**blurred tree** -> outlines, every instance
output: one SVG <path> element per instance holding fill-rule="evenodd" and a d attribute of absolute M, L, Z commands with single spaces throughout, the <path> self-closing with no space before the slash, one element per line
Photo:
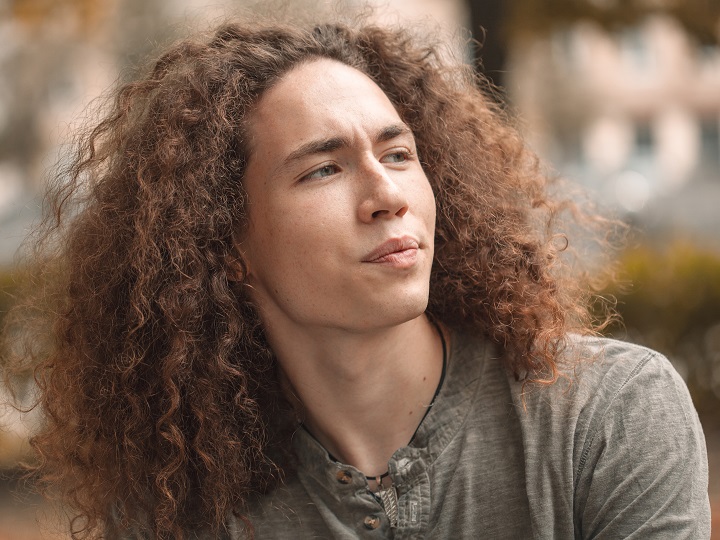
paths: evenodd
<path fill-rule="evenodd" d="M 624 321 L 608 330 L 613 335 L 642 343 L 667 355 L 684 375 L 692 392 L 697 408 L 701 413 L 710 414 L 720 421 L 720 256 L 680 242 L 661 249 L 643 247 L 627 251 L 621 259 L 620 275 L 632 285 L 611 284 L 603 294 L 618 298 L 618 309 Z"/>
<path fill-rule="evenodd" d="M 549 34 L 554 29 L 571 24 L 579 20 L 588 19 L 595 21 L 611 32 L 638 24 L 642 19 L 653 13 L 664 13 L 675 17 L 701 45 L 720 44 L 720 1 L 716 0 L 467 0 L 470 8 L 471 18 L 471 30 L 474 37 L 483 45 L 475 50 L 475 66 L 496 85 L 501 85 L 509 44 L 515 40 L 526 40 Z"/>
<path fill-rule="evenodd" d="M 37 28 L 45 25 L 50 20 L 57 15 L 58 10 L 69 10 L 77 14 L 81 30 L 87 32 L 92 31 L 110 3 L 108 0 L 11 0 L 9 4 L 11 16 L 26 25 Z"/>
<path fill-rule="evenodd" d="M 473 48 L 474 64 L 475 68 L 497 87 L 501 89 L 503 81 L 503 71 L 505 67 L 508 45 L 507 25 L 508 17 L 508 6 L 512 2 L 500 0 L 470 0 L 471 31 L 478 44 Z"/>
<path fill-rule="evenodd" d="M 581 19 L 591 19 L 611 31 L 634 25 L 649 15 L 655 13 L 665 13 L 674 17 L 702 44 L 720 43 L 720 3 L 716 0 L 525 0 L 516 0 L 510 3 L 508 27 L 513 38 L 529 34 L 533 35 L 544 34 L 557 26 L 571 23 Z"/>

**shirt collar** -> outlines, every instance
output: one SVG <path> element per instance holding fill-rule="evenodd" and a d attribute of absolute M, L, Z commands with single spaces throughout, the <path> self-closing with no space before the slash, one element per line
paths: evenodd
<path fill-rule="evenodd" d="M 411 481 L 414 476 L 423 474 L 458 432 L 468 413 L 494 348 L 486 341 L 459 333 L 452 333 L 449 346 L 446 378 L 433 406 L 418 428 L 411 445 L 398 449 L 393 455 L 389 463 L 389 470 L 395 481 Z M 325 449 L 306 429 L 299 427 L 293 435 L 292 444 L 299 463 L 298 471 L 301 481 L 319 482 L 333 492 L 339 489 L 355 489 L 367 484 L 363 474 L 354 467 L 334 461 Z M 340 475 L 351 473 L 341 482 L 337 481 Z"/>

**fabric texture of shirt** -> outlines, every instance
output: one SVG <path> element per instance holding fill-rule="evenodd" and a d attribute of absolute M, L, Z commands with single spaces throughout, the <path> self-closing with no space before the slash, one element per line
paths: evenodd
<path fill-rule="evenodd" d="M 702 429 L 685 384 L 666 358 L 647 348 L 600 338 L 573 338 L 564 355 L 565 375 L 550 386 L 523 385 L 508 375 L 494 347 L 470 335 L 452 335 L 445 382 L 433 406 L 420 425 L 411 444 L 396 451 L 389 462 L 389 471 L 398 495 L 398 524 L 392 529 L 380 501 L 370 492 L 364 475 L 354 467 L 333 461 L 324 448 L 307 432 L 299 428 L 292 439 L 299 462 L 298 473 L 254 505 L 250 519 L 257 539 L 393 538 L 464 539 L 608 539 L 631 538 L 705 539 L 710 537 L 707 457 Z M 238 524 L 237 537 L 245 537 Z"/>

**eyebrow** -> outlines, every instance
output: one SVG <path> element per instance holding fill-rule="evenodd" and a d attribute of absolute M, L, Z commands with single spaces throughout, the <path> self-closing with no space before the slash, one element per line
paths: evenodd
<path fill-rule="evenodd" d="M 287 167 L 291 163 L 311 155 L 315 154 L 331 152 L 341 148 L 350 146 L 350 142 L 347 138 L 341 137 L 333 137 L 326 139 L 322 139 L 311 141 L 302 145 L 290 153 L 283 162 L 281 168 Z M 410 128 L 402 122 L 384 127 L 374 137 L 373 142 L 377 144 L 391 140 L 401 135 L 411 133 Z"/>

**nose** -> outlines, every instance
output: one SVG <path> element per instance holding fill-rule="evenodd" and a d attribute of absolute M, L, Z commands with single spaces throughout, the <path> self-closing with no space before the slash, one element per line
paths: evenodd
<path fill-rule="evenodd" d="M 359 183 L 362 185 L 363 195 L 358 211 L 360 220 L 365 223 L 371 223 L 376 220 L 404 216 L 409 208 L 409 202 L 405 193 L 401 186 L 386 169 L 383 164 L 372 158 L 360 169 L 359 173 L 362 179 Z M 403 173 L 394 172 L 395 176 Z"/>

